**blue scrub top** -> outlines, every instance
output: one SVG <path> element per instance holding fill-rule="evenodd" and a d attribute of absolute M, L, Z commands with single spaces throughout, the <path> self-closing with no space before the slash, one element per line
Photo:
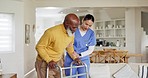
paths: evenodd
<path fill-rule="evenodd" d="M 96 45 L 96 40 L 94 31 L 89 28 L 84 36 L 81 36 L 80 31 L 78 28 L 75 32 L 74 38 L 75 36 L 74 41 L 74 50 L 79 54 L 87 50 L 88 50 L 89 45 L 90 46 L 92 46 Z M 84 56 L 86 57 L 81 58 L 81 60 L 84 59 L 89 58 L 89 56 Z"/>
<path fill-rule="evenodd" d="M 85 51 L 88 50 L 89 45 L 90 46 L 94 46 L 96 44 L 96 40 L 95 36 L 94 31 L 89 28 L 84 36 L 81 36 L 80 31 L 78 28 L 75 33 L 74 44 L 74 48 L 77 53 L 80 54 L 80 53 Z"/>

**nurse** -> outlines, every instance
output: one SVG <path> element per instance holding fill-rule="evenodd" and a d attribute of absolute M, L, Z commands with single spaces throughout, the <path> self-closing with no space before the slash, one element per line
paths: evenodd
<path fill-rule="evenodd" d="M 96 43 L 96 40 L 95 35 L 93 30 L 89 28 L 93 25 L 94 21 L 94 19 L 93 15 L 89 14 L 88 14 L 82 19 L 82 23 L 78 28 L 74 34 L 75 39 L 74 40 L 74 49 L 76 53 L 79 57 L 82 62 L 86 64 L 87 64 L 88 69 L 89 71 L 90 65 L 90 60 L 89 53 L 90 55 L 93 51 Z M 64 65 L 65 67 L 69 67 L 72 61 L 73 61 L 71 57 L 70 57 L 68 53 L 67 52 L 65 59 Z M 79 68 L 73 68 L 72 73 L 74 75 L 78 73 L 78 74 L 85 73 L 85 68 L 83 67 Z M 66 70 L 65 71 L 65 75 L 68 76 L 70 75 L 70 70 L 68 69 Z M 82 75 L 84 76 L 80 76 L 77 78 L 86 78 L 86 75 Z"/>

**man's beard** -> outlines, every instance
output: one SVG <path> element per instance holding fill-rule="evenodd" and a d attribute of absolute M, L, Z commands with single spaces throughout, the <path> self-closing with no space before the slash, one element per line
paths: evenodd
<path fill-rule="evenodd" d="M 69 36 L 73 36 L 73 34 L 69 27 L 68 26 L 66 30 L 68 35 Z"/>

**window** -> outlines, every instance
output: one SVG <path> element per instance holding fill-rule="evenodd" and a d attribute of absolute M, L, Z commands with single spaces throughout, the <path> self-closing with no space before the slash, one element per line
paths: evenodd
<path fill-rule="evenodd" d="M 13 14 L 0 13 L 0 53 L 13 52 L 14 50 L 14 37 L 13 30 L 14 32 L 13 28 L 14 29 L 13 25 L 14 27 L 13 22 Z"/>

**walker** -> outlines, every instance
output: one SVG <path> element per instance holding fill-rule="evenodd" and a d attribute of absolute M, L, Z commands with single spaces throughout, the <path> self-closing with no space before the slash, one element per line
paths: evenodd
<path fill-rule="evenodd" d="M 73 66 L 74 62 L 72 62 L 70 66 L 71 67 L 66 67 L 56 66 L 60 71 L 60 78 L 69 78 L 76 77 L 77 78 L 79 76 L 86 75 L 86 78 L 89 78 L 89 73 L 88 72 L 87 65 L 85 63 L 81 63 L 83 64 L 78 66 Z M 81 67 L 85 67 L 85 73 L 78 74 L 74 75 L 72 75 L 72 68 L 80 68 Z M 62 74 L 63 70 L 65 70 L 66 69 L 70 69 L 70 76 L 63 76 L 63 72 Z M 46 77 L 48 78 L 49 68 L 47 66 L 47 76 Z"/>

